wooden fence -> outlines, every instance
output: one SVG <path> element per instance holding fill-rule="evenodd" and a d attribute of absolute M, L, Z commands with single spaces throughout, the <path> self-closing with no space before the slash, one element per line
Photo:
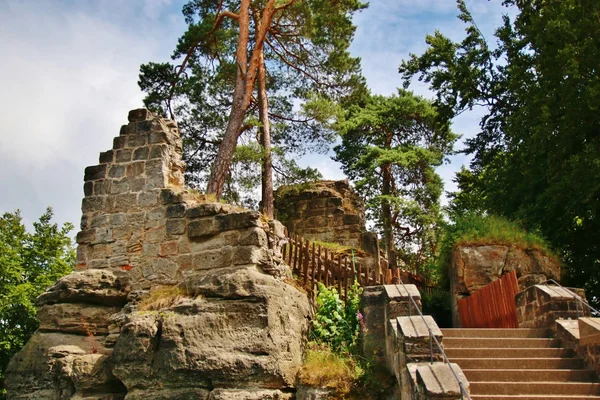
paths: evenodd
<path fill-rule="evenodd" d="M 359 263 L 351 255 L 338 253 L 324 247 L 320 246 L 292 233 L 288 238 L 288 243 L 283 249 L 283 257 L 297 278 L 308 291 L 315 293 L 319 282 L 328 287 L 332 286 L 336 287 L 342 299 L 347 300 L 348 289 L 356 280 L 362 287 L 392 283 L 398 278 L 408 273 L 399 269 L 394 271 L 390 270 L 386 259 L 380 258 L 379 262 L 372 265 Z"/>
<path fill-rule="evenodd" d="M 518 284 L 515 270 L 511 272 L 481 289 L 476 291 L 471 296 L 458 300 L 458 308 L 462 328 L 518 328 L 518 322 L 516 310 L 515 296 L 518 291 Z"/>

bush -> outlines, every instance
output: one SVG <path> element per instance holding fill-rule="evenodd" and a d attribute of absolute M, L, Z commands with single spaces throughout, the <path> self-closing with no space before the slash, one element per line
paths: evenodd
<path fill-rule="evenodd" d="M 328 288 L 319 282 L 317 301 L 317 310 L 313 322 L 313 329 L 312 334 L 315 341 L 328 345 L 332 351 L 339 353 L 346 352 L 354 353 L 357 349 L 360 325 L 359 307 L 360 297 L 362 290 L 356 280 L 353 285 L 349 288 L 348 299 L 345 304 L 340 298 L 336 289 L 332 287 Z"/>

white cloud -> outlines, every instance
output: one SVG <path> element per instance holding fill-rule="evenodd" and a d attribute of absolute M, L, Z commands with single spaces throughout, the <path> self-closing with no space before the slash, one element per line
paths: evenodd
<path fill-rule="evenodd" d="M 137 74 L 141 63 L 168 57 L 177 37 L 183 30 L 182 26 L 155 25 L 156 19 L 172 1 L 166 0 L 123 2 L 116 0 L 102 2 L 103 10 L 120 10 L 119 19 L 108 12 L 98 12 L 97 3 L 83 2 L 71 7 L 50 1 L 26 2 L 10 1 L 0 6 L 0 88 L 0 107 L 5 111 L 0 129 L 0 184 L 3 195 L 0 199 L 0 213 L 20 208 L 27 222 L 37 219 L 47 205 L 54 206 L 57 220 L 74 222 L 77 227 L 80 214 L 84 167 L 97 163 L 98 153 L 111 147 L 113 137 L 118 135 L 120 125 L 127 122 L 127 110 L 142 106 L 143 96 L 137 86 Z M 124 8 L 124 3 L 130 4 L 129 9 Z"/>

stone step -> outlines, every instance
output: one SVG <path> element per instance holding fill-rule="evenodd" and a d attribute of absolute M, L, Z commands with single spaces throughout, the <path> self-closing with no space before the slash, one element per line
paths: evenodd
<path fill-rule="evenodd" d="M 523 395 L 471 395 L 471 400 L 599 400 L 600 396 L 588 395 Z"/>
<path fill-rule="evenodd" d="M 504 348 L 479 348 L 475 349 L 467 348 L 445 348 L 444 351 L 450 359 L 454 357 L 459 358 L 551 358 L 570 357 L 574 354 L 572 350 L 563 348 L 512 348 L 508 349 Z"/>
<path fill-rule="evenodd" d="M 532 359 L 524 358 L 498 358 L 494 359 L 480 358 L 450 358 L 450 361 L 459 365 L 463 370 L 466 369 L 579 369 L 583 367 L 581 359 L 576 358 L 536 358 Z"/>
<path fill-rule="evenodd" d="M 556 348 L 560 347 L 560 342 L 558 339 L 546 338 L 488 338 L 466 337 L 443 337 L 443 345 L 445 349 L 448 348 Z"/>
<path fill-rule="evenodd" d="M 441 329 L 444 338 L 451 337 L 465 337 L 488 338 L 547 338 L 551 335 L 548 329 L 532 329 L 528 328 L 510 329 L 475 328 L 447 328 L 445 329 Z"/>
<path fill-rule="evenodd" d="M 487 381 L 508 382 L 593 382 L 597 380 L 594 371 L 583 369 L 462 369 L 469 382 Z"/>
<path fill-rule="evenodd" d="M 470 382 L 470 392 L 474 395 L 487 395 L 491 394 L 498 395 L 528 395 L 532 394 L 539 395 L 600 395 L 600 383 L 566 382 Z"/>

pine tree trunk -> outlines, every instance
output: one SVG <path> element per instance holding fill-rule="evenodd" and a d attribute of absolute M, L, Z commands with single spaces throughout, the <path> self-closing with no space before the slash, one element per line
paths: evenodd
<path fill-rule="evenodd" d="M 251 96 L 253 92 L 259 66 L 259 57 L 263 54 L 264 42 L 275 11 L 275 0 L 268 0 L 263 10 L 262 16 L 255 37 L 255 45 L 248 63 L 249 21 L 250 0 L 242 0 L 238 17 L 239 35 L 236 56 L 238 67 L 231 112 L 225 134 L 220 146 L 212 168 L 207 187 L 207 194 L 215 194 L 217 199 L 221 198 L 225 181 L 229 173 L 232 158 L 246 113 L 251 101 Z"/>
<path fill-rule="evenodd" d="M 388 264 L 390 269 L 394 270 L 398 268 L 397 261 L 392 220 L 392 212 L 389 200 L 384 199 L 382 203 L 382 211 L 384 234 L 384 238 L 388 260 Z M 382 194 L 385 196 L 389 196 L 393 195 L 392 190 L 392 183 L 393 177 L 390 163 L 383 163 L 382 168 L 383 181 Z M 391 148 L 391 144 L 393 135 L 390 133 L 386 134 L 385 148 L 387 149 Z"/>
<path fill-rule="evenodd" d="M 261 123 L 260 136 L 263 153 L 262 178 L 262 196 L 261 211 L 268 217 L 272 219 L 274 216 L 274 202 L 273 191 L 272 168 L 271 142 L 270 131 L 270 123 L 268 113 L 268 102 L 266 84 L 266 71 L 264 63 L 264 54 L 262 51 L 259 62 L 258 77 L 258 88 L 259 118 Z"/>
<path fill-rule="evenodd" d="M 232 106 L 226 130 L 213 165 L 209 179 L 206 194 L 215 194 L 217 199 L 221 198 L 225 181 L 228 176 L 231 162 L 236 146 L 241 127 L 246 114 L 247 109 L 246 98 L 250 96 L 246 94 L 248 67 L 248 55 L 247 50 L 249 38 L 249 16 L 250 0 L 242 0 L 239 13 L 238 26 L 239 24 L 239 34 L 236 52 L 236 58 L 238 67 L 233 97 Z"/>

